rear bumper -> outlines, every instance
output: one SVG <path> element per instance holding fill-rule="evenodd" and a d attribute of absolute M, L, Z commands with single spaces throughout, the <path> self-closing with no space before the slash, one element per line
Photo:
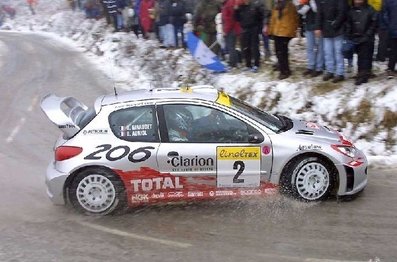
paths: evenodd
<path fill-rule="evenodd" d="M 59 205 L 65 205 L 64 190 L 64 185 L 68 175 L 59 171 L 55 169 L 54 164 L 54 162 L 52 162 L 48 165 L 46 173 L 46 178 L 45 180 L 47 188 L 47 194 L 50 199 L 54 204 Z"/>

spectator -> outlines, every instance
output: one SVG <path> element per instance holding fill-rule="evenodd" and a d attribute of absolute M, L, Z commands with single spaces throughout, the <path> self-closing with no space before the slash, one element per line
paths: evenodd
<path fill-rule="evenodd" d="M 358 55 L 358 73 L 355 84 L 360 85 L 367 82 L 370 75 L 373 54 L 374 48 L 374 37 L 376 28 L 377 18 L 377 13 L 372 7 L 367 4 L 366 0 L 353 0 L 353 5 L 348 13 L 346 27 L 346 37 L 351 40 L 355 43 L 355 49 Z"/>
<path fill-rule="evenodd" d="M 131 0 L 135 3 L 133 4 L 134 8 L 134 14 L 137 19 L 138 28 L 138 32 L 141 32 L 143 35 L 143 30 L 141 24 L 140 18 L 140 14 L 141 0 Z"/>
<path fill-rule="evenodd" d="M 314 32 L 316 19 L 317 7 L 315 0 L 301 0 L 298 6 L 298 13 L 302 15 L 305 20 L 305 31 L 306 43 L 307 59 L 308 63 L 307 66 L 307 70 L 302 75 L 307 76 L 317 77 L 323 73 L 324 60 L 323 47 L 323 41 L 322 36 L 316 37 Z"/>
<path fill-rule="evenodd" d="M 36 7 L 38 3 L 37 4 L 37 0 L 27 0 L 27 2 L 29 6 L 30 10 L 33 16 L 34 14 L 35 16 L 35 7 Z"/>
<path fill-rule="evenodd" d="M 226 47 L 223 29 L 222 13 L 218 13 L 215 18 L 216 32 L 216 44 L 218 44 L 220 46 L 221 50 L 220 54 L 221 54 L 223 60 L 226 53 Z"/>
<path fill-rule="evenodd" d="M 239 22 L 235 19 L 235 15 L 234 6 L 235 0 L 226 0 L 223 5 L 222 10 L 223 32 L 225 36 L 226 44 L 226 49 L 229 55 L 229 66 L 233 68 L 237 67 L 238 60 L 238 54 L 236 48 L 236 44 L 241 32 L 241 28 Z"/>
<path fill-rule="evenodd" d="M 105 5 L 106 8 L 105 11 L 110 18 L 111 23 L 113 24 L 115 32 L 116 31 L 118 31 L 117 18 L 117 7 L 116 0 L 102 0 Z"/>
<path fill-rule="evenodd" d="M 12 7 L 8 5 L 1 5 L 0 7 L 0 11 L 1 10 L 12 19 L 14 19 L 16 14 L 16 10 Z"/>
<path fill-rule="evenodd" d="M 346 21 L 346 14 L 348 10 L 348 5 L 346 0 L 318 0 L 317 5 L 318 10 L 316 17 L 316 29 L 315 33 L 317 37 L 323 36 L 324 53 L 326 72 L 322 80 L 327 81 L 333 78 L 333 82 L 336 83 L 344 80 L 344 59 L 342 53 L 342 48 L 344 29 L 344 24 Z"/>
<path fill-rule="evenodd" d="M 176 47 L 179 47 L 179 42 L 180 42 L 184 48 L 184 44 L 183 40 L 184 38 L 183 25 L 187 22 L 186 17 L 186 11 L 187 13 L 186 6 L 184 0 L 171 0 L 170 15 L 170 19 L 173 26 L 174 32 L 174 37 L 176 45 Z M 179 41 L 179 37 L 179 32 L 181 35 L 181 41 Z"/>
<path fill-rule="evenodd" d="M 264 19 L 264 13 L 265 13 L 263 4 L 258 0 L 245 0 L 239 5 L 235 5 L 235 19 L 239 22 L 242 29 L 241 38 L 241 44 L 244 56 L 247 69 L 251 69 L 252 72 L 257 72 L 260 65 L 259 40 L 259 34 L 261 33 Z M 252 66 L 252 57 L 254 60 L 254 66 Z"/>
<path fill-rule="evenodd" d="M 377 42 L 378 49 L 379 51 L 379 46 L 383 47 L 384 48 L 386 53 L 387 53 L 387 49 L 388 39 L 383 36 L 386 34 L 380 35 L 382 34 L 382 30 L 381 30 L 379 25 L 381 6 L 382 8 L 382 0 L 368 0 L 368 5 L 370 5 L 377 13 L 377 24 L 375 34 L 378 34 L 378 44 Z M 372 72 L 372 66 L 373 64 L 371 62 L 371 70 L 370 68 L 371 73 L 370 78 L 374 76 L 374 75 Z M 375 43 L 374 46 L 374 50 L 372 51 L 375 51 Z M 387 45 L 386 46 L 386 47 L 383 46 Z"/>
<path fill-rule="evenodd" d="M 125 20 L 124 22 L 123 12 L 127 5 L 126 0 L 116 0 L 117 12 L 116 18 L 117 20 L 117 31 L 118 31 L 122 30 L 125 26 Z"/>
<path fill-rule="evenodd" d="M 4 11 L 0 8 L 0 27 L 3 25 L 5 18 L 6 15 Z"/>
<path fill-rule="evenodd" d="M 148 38 L 150 32 L 153 32 L 153 25 L 155 16 L 154 11 L 155 1 L 153 0 L 141 0 L 140 11 L 140 21 L 143 33 L 144 38 Z"/>
<path fill-rule="evenodd" d="M 274 1 L 272 0 L 264 0 L 264 5 L 265 9 L 264 20 L 263 24 L 265 25 L 269 24 L 270 19 L 271 15 L 271 10 L 272 10 L 274 5 Z M 268 34 L 263 34 L 262 32 L 262 39 L 264 48 L 265 60 L 265 61 L 269 61 L 271 56 L 270 45 L 270 39 Z"/>
<path fill-rule="evenodd" d="M 216 35 L 215 16 L 219 13 L 220 9 L 220 5 L 214 0 L 202 0 L 197 4 L 193 20 L 194 29 L 199 36 L 204 42 L 207 46 L 211 46 L 212 44 L 216 42 Z M 213 51 L 217 54 L 219 54 L 219 46 L 215 44 Z"/>
<path fill-rule="evenodd" d="M 385 62 L 387 57 L 389 56 L 390 45 L 389 44 L 389 34 L 388 29 L 384 21 L 381 10 L 380 10 L 378 14 L 378 32 L 377 30 L 378 36 L 378 45 L 376 57 L 376 60 L 381 62 Z"/>
<path fill-rule="evenodd" d="M 382 17 L 388 31 L 389 35 L 390 47 L 391 47 L 389 59 L 387 73 L 389 78 L 392 78 L 396 76 L 395 66 L 397 61 L 397 0 L 384 0 L 384 3 L 382 7 Z"/>
<path fill-rule="evenodd" d="M 183 39 L 186 47 L 187 43 L 187 37 L 188 33 L 193 32 L 193 25 L 192 21 L 193 17 L 191 13 L 187 13 L 186 15 L 186 19 L 187 21 L 184 25 L 183 32 L 184 30 L 184 39 Z"/>
<path fill-rule="evenodd" d="M 280 72 L 279 79 L 281 80 L 287 78 L 291 75 L 289 64 L 289 58 L 288 45 L 291 39 L 295 37 L 297 30 L 299 21 L 297 11 L 295 5 L 289 0 L 277 0 L 273 9 L 269 26 L 268 34 L 273 36 L 275 46 L 275 50 L 278 61 L 278 68 Z"/>
<path fill-rule="evenodd" d="M 159 32 L 160 40 L 163 44 L 164 47 L 175 47 L 174 29 L 170 19 L 171 19 L 170 13 L 171 9 L 171 0 L 157 0 L 155 7 L 156 19 L 156 23 L 159 28 Z"/>
<path fill-rule="evenodd" d="M 139 38 L 139 18 L 135 12 L 135 6 L 136 2 L 135 0 L 131 0 L 128 5 L 124 10 L 123 15 L 125 23 L 125 28 L 127 32 L 133 31 L 137 38 Z"/>
<path fill-rule="evenodd" d="M 99 3 L 96 1 L 98 0 L 86 0 L 84 4 L 84 9 L 86 14 L 86 18 L 92 19 L 93 18 L 98 19 L 100 15 L 100 10 Z"/>
<path fill-rule="evenodd" d="M 196 6 L 199 1 L 195 0 L 184 0 L 186 7 L 186 12 L 188 13 L 192 13 L 196 10 Z"/>

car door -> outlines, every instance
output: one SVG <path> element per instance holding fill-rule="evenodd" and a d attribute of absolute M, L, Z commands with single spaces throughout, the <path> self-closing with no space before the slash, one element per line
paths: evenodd
<path fill-rule="evenodd" d="M 146 105 L 142 105 L 142 103 L 130 104 L 126 107 L 117 109 L 110 113 L 108 118 L 111 130 L 115 137 L 111 143 L 109 151 L 107 151 L 106 158 L 117 165 L 114 169 L 123 181 L 128 193 L 128 199 L 131 204 L 151 201 L 152 192 L 156 192 L 162 182 L 158 178 L 159 174 L 156 155 L 159 147 L 160 141 L 156 111 L 154 103 L 149 104 L 149 101 Z"/>
<path fill-rule="evenodd" d="M 162 142 L 157 155 L 158 163 L 160 172 L 182 177 L 184 182 L 183 187 L 185 191 L 193 191 L 192 197 L 198 194 L 203 197 L 232 196 L 240 194 L 239 188 L 255 189 L 261 187 L 261 179 L 265 179 L 264 175 L 268 175 L 261 172 L 263 162 L 268 163 L 268 161 L 262 161 L 263 149 L 271 146 L 269 138 L 265 140 L 262 133 L 237 117 L 212 105 L 189 103 L 170 103 L 158 105 L 158 110 Z M 266 157 L 271 162 L 271 152 L 266 152 Z M 188 196 L 190 192 L 184 192 L 184 196 Z"/>

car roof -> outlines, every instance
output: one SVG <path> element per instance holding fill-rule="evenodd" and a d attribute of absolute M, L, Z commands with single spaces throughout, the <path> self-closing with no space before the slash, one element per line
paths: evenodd
<path fill-rule="evenodd" d="M 115 104 L 129 102 L 152 99 L 197 99 L 209 101 L 214 102 L 218 100 L 223 91 L 216 90 L 213 86 L 207 85 L 201 85 L 199 86 L 186 87 L 178 88 L 165 88 L 143 89 L 133 90 L 122 93 L 117 95 L 111 94 L 102 97 L 101 102 L 102 106 Z"/>

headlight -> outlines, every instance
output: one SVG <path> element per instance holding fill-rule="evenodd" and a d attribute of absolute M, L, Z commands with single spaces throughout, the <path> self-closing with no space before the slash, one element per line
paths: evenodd
<path fill-rule="evenodd" d="M 337 151 L 349 157 L 354 158 L 357 152 L 357 150 L 354 146 L 338 145 L 331 145 L 332 148 Z"/>

